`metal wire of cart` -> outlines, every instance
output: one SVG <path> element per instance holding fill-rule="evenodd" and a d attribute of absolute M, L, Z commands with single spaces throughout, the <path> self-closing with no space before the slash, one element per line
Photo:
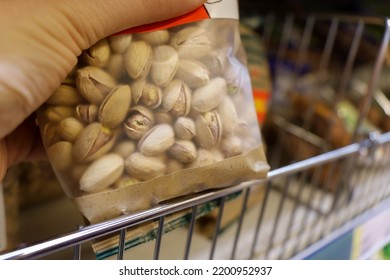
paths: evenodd
<path fill-rule="evenodd" d="M 206 255 L 210 259 L 278 259 L 305 258 L 328 239 L 341 234 L 358 223 L 361 219 L 390 204 L 390 132 L 378 133 L 369 133 L 367 137 L 359 138 L 359 131 L 376 96 L 378 80 L 385 60 L 390 38 L 390 23 L 388 19 L 345 16 L 313 15 L 302 17 L 288 15 L 282 22 L 274 14 L 263 17 L 262 33 L 267 49 L 274 49 L 275 70 L 277 78 L 283 70 L 282 63 L 289 54 L 290 48 L 295 48 L 296 53 L 293 71 L 289 70 L 289 82 L 276 78 L 275 90 L 281 92 L 300 86 L 302 78 L 300 74 L 305 67 L 309 49 L 319 25 L 325 32 L 322 51 L 315 77 L 323 77 L 328 70 L 340 30 L 347 27 L 353 29 L 352 36 L 336 89 L 336 100 L 342 99 L 346 91 L 353 71 L 362 37 L 374 27 L 380 30 L 381 40 L 378 44 L 364 95 L 360 99 L 359 114 L 350 144 L 334 150 L 326 146 L 329 135 L 322 138 L 312 135 L 305 130 L 311 120 L 313 112 L 309 113 L 302 127 L 286 126 L 284 118 L 275 118 L 275 122 L 289 133 L 313 143 L 325 143 L 321 153 L 295 162 L 281 163 L 281 149 L 275 149 L 269 158 L 272 168 L 266 179 L 247 182 L 227 188 L 210 191 L 190 197 L 186 197 L 165 203 L 146 211 L 133 214 L 125 214 L 119 218 L 93 225 L 89 225 L 63 235 L 2 254 L 0 259 L 35 259 L 42 258 L 63 250 L 74 249 L 73 259 L 82 259 L 83 246 L 95 239 L 114 234 L 118 236 L 119 243 L 116 253 L 116 259 L 125 259 L 126 245 L 126 231 L 147 221 L 157 221 L 158 225 L 155 238 L 152 259 L 160 259 L 164 238 L 164 224 L 167 216 L 185 210 L 190 210 L 191 218 L 186 228 L 186 236 L 181 255 L 184 259 L 190 259 L 193 248 L 194 229 L 197 221 L 196 214 L 200 205 L 212 201 L 217 201 L 219 210 L 212 237 Z M 242 193 L 244 197 L 240 212 L 234 224 L 230 225 L 232 233 L 227 243 L 220 226 L 227 197 L 238 192 Z M 247 203 L 253 189 L 260 186 L 265 190 L 261 203 L 249 209 Z M 278 102 L 277 98 L 284 95 L 273 95 L 271 107 Z M 277 33 L 278 47 L 271 45 Z M 297 35 L 295 25 L 300 25 L 301 34 Z M 254 218 L 248 218 L 248 211 L 254 212 Z M 279 146 L 284 138 L 280 137 L 276 140 Z M 175 250 L 179 250 L 179 246 L 175 243 Z M 283 23 L 278 30 L 277 23 Z M 334 191 L 327 191 L 331 185 Z M 323 179 L 324 169 L 327 176 Z"/>

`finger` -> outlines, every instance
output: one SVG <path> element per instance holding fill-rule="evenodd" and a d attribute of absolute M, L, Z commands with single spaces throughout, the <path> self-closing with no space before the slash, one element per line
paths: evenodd
<path fill-rule="evenodd" d="M 127 28 L 168 19 L 184 14 L 193 10 L 203 4 L 206 0 L 131 0 L 115 0 L 111 1 L 101 0 L 98 1 L 94 0 L 84 1 L 74 0 L 72 4 L 69 4 L 69 1 L 61 1 L 67 5 L 63 8 L 64 13 L 68 12 L 68 18 L 74 21 L 75 26 L 80 34 L 80 48 L 85 49 L 98 40 L 102 38 L 110 35 Z"/>
<path fill-rule="evenodd" d="M 4 137 L 17 127 L 22 121 L 42 104 L 58 86 L 75 64 L 78 55 L 92 44 L 102 38 L 127 28 L 170 18 L 189 12 L 202 4 L 205 0 L 110 0 L 89 0 L 49 1 L 45 0 L 29 1 L 15 1 L 5 1 L 6 15 L 0 22 L 0 26 L 9 31 L 0 34 L 0 40 L 9 44 L 0 44 L 0 139 Z M 6 16 L 17 13 L 25 13 L 17 18 L 17 24 L 11 25 L 15 18 Z M 21 6 L 26 8 L 17 10 Z"/>
<path fill-rule="evenodd" d="M 46 154 L 43 145 L 38 127 L 35 122 L 35 118 L 33 115 L 28 118 L 14 131 L 4 139 L 5 147 L 7 152 L 5 159 L 8 167 L 19 163 L 23 161 L 40 160 L 46 158 Z"/>

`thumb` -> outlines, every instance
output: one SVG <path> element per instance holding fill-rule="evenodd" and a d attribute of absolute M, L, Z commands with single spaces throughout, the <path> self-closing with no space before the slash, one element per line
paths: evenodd
<path fill-rule="evenodd" d="M 109 1 L 103 0 L 98 1 L 94 0 L 82 1 L 76 0 L 71 4 L 67 1 L 62 1 L 64 4 L 64 11 L 69 11 L 69 19 L 74 22 L 74 27 L 79 33 L 81 41 L 79 46 L 83 49 L 87 48 L 100 39 L 127 28 L 164 20 L 184 14 L 193 10 L 205 2 L 205 0 L 113 0 Z"/>
<path fill-rule="evenodd" d="M 0 19 L 0 29 L 6 32 L 0 32 L 0 83 L 0 139 L 6 136 L 43 103 L 60 84 L 76 63 L 78 55 L 94 43 L 103 38 L 127 28 L 172 18 L 186 13 L 196 8 L 205 2 L 204 0 L 69 0 L 38 0 L 34 1 L 15 0 L 2 2 L 2 9 Z"/>

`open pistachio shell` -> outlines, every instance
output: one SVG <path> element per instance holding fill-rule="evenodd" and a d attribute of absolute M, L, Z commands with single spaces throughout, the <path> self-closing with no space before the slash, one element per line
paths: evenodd
<path fill-rule="evenodd" d="M 127 85 L 120 85 L 112 90 L 103 101 L 100 106 L 98 114 L 98 120 L 105 126 L 109 128 L 114 128 L 121 124 L 124 120 L 131 104 L 131 88 Z"/>
<path fill-rule="evenodd" d="M 79 91 L 82 96 L 92 104 L 100 104 L 109 92 L 115 87 L 116 83 L 112 76 L 105 71 L 96 67 L 88 66 L 77 70 L 76 75 L 76 84 Z"/>
<path fill-rule="evenodd" d="M 108 152 L 112 147 L 114 143 L 115 136 L 111 130 L 105 127 L 103 127 L 101 123 L 95 122 L 88 125 L 79 135 L 75 141 L 74 145 L 73 154 L 76 161 L 81 162 L 87 162 L 92 161 L 98 158 Z"/>
<path fill-rule="evenodd" d="M 167 85 L 174 77 L 178 68 L 178 62 L 179 60 L 177 52 L 171 47 L 167 45 L 163 45 L 155 48 L 153 52 L 153 61 L 151 71 L 151 77 L 153 81 L 157 86 L 161 86 L 163 87 Z"/>
<path fill-rule="evenodd" d="M 131 42 L 125 53 L 125 63 L 128 75 L 134 79 L 140 79 L 144 78 L 148 75 L 152 62 L 152 49 L 150 45 L 144 41 L 134 41 L 136 42 Z"/>

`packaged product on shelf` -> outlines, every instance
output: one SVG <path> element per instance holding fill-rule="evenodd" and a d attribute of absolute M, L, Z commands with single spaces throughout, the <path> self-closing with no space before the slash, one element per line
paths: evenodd
<path fill-rule="evenodd" d="M 66 194 L 72 199 L 89 222 L 95 223 L 129 213 L 148 209 L 166 200 L 214 188 L 227 187 L 250 179 L 265 178 L 269 168 L 264 153 L 245 54 L 242 50 L 239 30 L 237 1 L 227 0 L 208 3 L 196 10 L 180 18 L 123 31 L 102 40 L 83 52 L 75 69 L 38 111 L 38 119 L 45 147 L 54 170 Z"/>

